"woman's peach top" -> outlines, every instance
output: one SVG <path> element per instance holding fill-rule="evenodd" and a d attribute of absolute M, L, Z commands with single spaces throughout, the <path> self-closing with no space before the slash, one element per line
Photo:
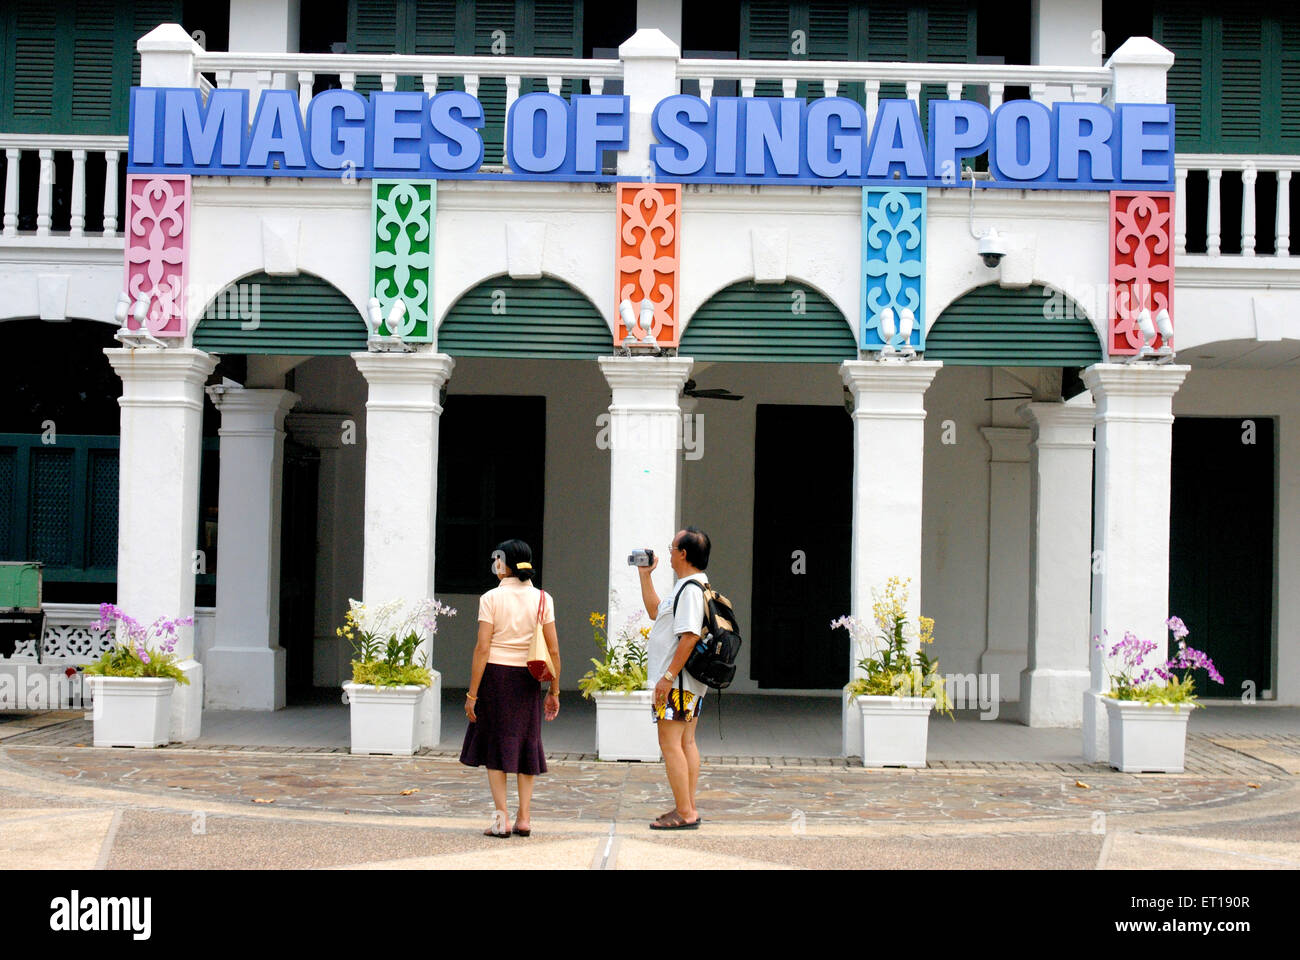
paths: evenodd
<path fill-rule="evenodd" d="M 493 589 L 481 596 L 479 604 L 478 621 L 492 624 L 493 630 L 488 662 L 508 666 L 526 667 L 537 618 L 540 597 L 543 591 L 515 577 L 506 577 Z M 547 594 L 541 623 L 554 623 L 553 599 Z"/>

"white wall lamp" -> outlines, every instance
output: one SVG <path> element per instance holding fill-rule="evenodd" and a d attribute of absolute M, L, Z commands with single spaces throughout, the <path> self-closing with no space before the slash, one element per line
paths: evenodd
<path fill-rule="evenodd" d="M 978 252 L 985 266 L 991 268 L 997 268 L 1007 252 L 1005 240 L 992 226 L 985 232 L 976 232 L 973 219 L 974 207 L 976 172 L 968 168 L 964 173 L 969 172 L 971 188 L 968 219 L 971 236 L 978 241 Z"/>
<path fill-rule="evenodd" d="M 1142 343 L 1138 353 L 1128 358 L 1126 362 L 1152 362 L 1163 364 L 1171 362 L 1175 356 L 1173 345 L 1173 327 L 1168 309 L 1162 308 L 1155 314 L 1154 321 L 1150 310 L 1144 307 L 1137 314 L 1137 327 Z M 1152 345 L 1158 334 L 1163 340 L 1162 346 L 1157 350 Z"/>
<path fill-rule="evenodd" d="M 911 309 L 905 307 L 896 315 L 892 307 L 886 307 L 881 311 L 879 319 L 879 332 L 884 344 L 878 355 L 881 361 L 908 361 L 917 358 L 916 349 L 909 343 L 915 324 L 915 315 Z"/>
<path fill-rule="evenodd" d="M 371 352 L 414 352 L 414 346 L 405 342 L 399 334 L 381 335 L 380 330 L 385 321 L 379 300 L 373 296 L 367 303 L 366 317 L 368 332 L 367 348 Z M 400 297 L 393 301 L 386 320 L 388 331 L 400 329 L 401 322 L 406 313 L 406 305 Z"/>
<path fill-rule="evenodd" d="M 659 354 L 662 350 L 652 335 L 654 308 L 653 304 L 648 297 L 640 302 L 639 319 L 629 299 L 622 300 L 619 305 L 619 316 L 627 332 L 622 345 L 630 355 Z"/>
<path fill-rule="evenodd" d="M 132 304 L 129 294 L 124 291 L 119 294 L 115 312 L 115 316 L 119 328 L 114 335 L 114 339 L 131 349 L 148 347 L 153 348 L 166 348 L 166 343 L 147 329 L 147 321 L 150 303 L 148 296 L 141 296 Z M 135 320 L 139 329 L 131 329 L 128 325 L 128 317 Z"/>

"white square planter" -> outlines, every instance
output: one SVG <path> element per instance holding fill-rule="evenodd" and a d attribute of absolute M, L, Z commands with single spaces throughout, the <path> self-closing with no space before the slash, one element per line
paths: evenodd
<path fill-rule="evenodd" d="M 863 743 L 862 758 L 864 767 L 900 766 L 905 767 L 925 767 L 928 737 L 928 720 L 935 698 L 880 696 L 859 696 L 856 701 L 861 714 Z"/>
<path fill-rule="evenodd" d="M 592 695 L 597 707 L 597 754 L 599 760 L 635 760 L 656 762 L 661 759 L 657 729 L 651 713 L 653 698 L 653 690 L 640 690 L 632 692 L 598 692 Z"/>
<path fill-rule="evenodd" d="M 346 681 L 343 685 L 350 705 L 350 752 L 354 754 L 413 755 L 417 749 L 421 702 L 429 687 L 419 685 L 385 686 L 364 685 Z"/>
<path fill-rule="evenodd" d="M 1180 773 L 1184 771 L 1187 722 L 1194 707 L 1190 704 L 1171 705 L 1136 701 L 1121 701 L 1103 696 L 1108 714 L 1109 764 L 1123 772 L 1153 772 Z"/>
<path fill-rule="evenodd" d="M 149 678 L 92 676 L 88 678 L 93 690 L 93 744 L 97 747 L 134 747 L 151 748 L 165 746 L 169 741 L 171 698 L 177 682 L 169 678 Z"/>

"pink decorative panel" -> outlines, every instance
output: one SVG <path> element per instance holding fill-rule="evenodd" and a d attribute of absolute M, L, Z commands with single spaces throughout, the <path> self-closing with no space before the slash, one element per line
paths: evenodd
<path fill-rule="evenodd" d="M 1135 355 L 1141 350 L 1142 339 L 1137 322 L 1139 312 L 1145 307 L 1154 317 L 1160 309 L 1167 309 L 1174 324 L 1174 268 L 1172 239 L 1174 202 L 1174 193 L 1143 193 L 1111 192 L 1110 197 L 1110 327 L 1107 342 L 1109 355 Z M 1163 338 L 1157 335 L 1152 347 L 1163 347 Z"/>
<path fill-rule="evenodd" d="M 677 297 L 679 270 L 679 237 L 681 186 L 673 184 L 626 183 L 618 185 L 616 285 L 616 305 L 628 299 L 639 322 L 642 301 L 648 299 L 653 306 L 652 337 L 660 346 L 677 346 L 679 341 Z M 622 320 L 617 319 L 615 345 L 621 345 L 628 334 Z"/>
<path fill-rule="evenodd" d="M 190 180 L 188 175 L 159 176 L 129 175 L 127 179 L 126 214 L 126 258 L 125 288 L 133 304 L 143 296 L 150 302 L 146 325 L 149 332 L 161 337 L 183 337 L 187 334 L 186 297 Z M 135 321 L 128 316 L 127 325 L 135 329 Z"/>

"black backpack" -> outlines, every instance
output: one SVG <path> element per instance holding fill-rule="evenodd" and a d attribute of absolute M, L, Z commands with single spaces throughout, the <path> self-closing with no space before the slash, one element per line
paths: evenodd
<path fill-rule="evenodd" d="M 696 680 L 713 689 L 720 691 L 730 685 L 736 673 L 736 659 L 742 643 L 736 616 L 729 601 L 710 586 L 697 580 L 688 580 L 683 591 L 692 583 L 701 589 L 705 600 L 705 615 L 702 634 L 688 658 L 685 668 Z M 673 604 L 674 617 L 682 591 L 678 591 Z"/>

